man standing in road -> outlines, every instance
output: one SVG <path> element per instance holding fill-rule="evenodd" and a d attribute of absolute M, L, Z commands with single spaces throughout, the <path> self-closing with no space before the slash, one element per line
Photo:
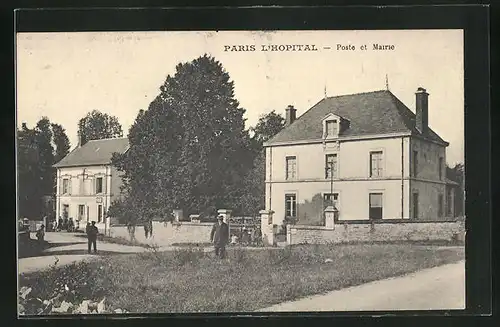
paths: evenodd
<path fill-rule="evenodd" d="M 94 253 L 97 253 L 96 244 L 97 237 L 98 233 L 98 229 L 95 225 L 96 221 L 92 221 L 90 226 L 87 226 L 88 247 L 88 251 L 89 255 L 91 252 L 91 248 L 93 245 Z"/>
<path fill-rule="evenodd" d="M 228 225 L 223 222 L 223 216 L 219 215 L 218 220 L 214 225 L 212 229 L 210 237 L 211 241 L 214 245 L 215 251 L 215 255 L 222 259 L 225 257 L 225 247 L 229 240 L 229 232 Z"/>

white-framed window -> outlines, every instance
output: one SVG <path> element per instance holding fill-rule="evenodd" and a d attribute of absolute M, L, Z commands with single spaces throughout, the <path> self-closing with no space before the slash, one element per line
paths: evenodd
<path fill-rule="evenodd" d="M 95 188 L 95 192 L 96 194 L 100 194 L 103 193 L 103 177 L 97 177 L 96 180 Z"/>
<path fill-rule="evenodd" d="M 337 154 L 326 154 L 325 157 L 325 178 L 330 179 L 328 178 L 337 177 L 338 165 L 338 158 Z"/>
<path fill-rule="evenodd" d="M 328 137 L 334 137 L 338 136 L 338 123 L 337 119 L 330 119 L 325 121 L 325 136 Z"/>
<path fill-rule="evenodd" d="M 286 179 L 288 180 L 297 178 L 296 177 L 297 167 L 297 163 L 296 156 L 287 156 L 286 159 Z"/>
<path fill-rule="evenodd" d="M 85 216 L 85 205 L 79 205 L 78 208 L 78 218 L 79 220 L 83 220 Z"/>
<path fill-rule="evenodd" d="M 372 219 L 382 219 L 383 215 L 383 194 L 381 193 L 370 193 L 369 196 L 369 218 Z"/>
<path fill-rule="evenodd" d="M 371 151 L 370 154 L 370 177 L 378 177 L 383 176 L 383 152 L 381 151 Z"/>
<path fill-rule="evenodd" d="M 285 217 L 288 218 L 293 218 L 297 217 L 297 201 L 296 194 L 285 194 Z"/>
<path fill-rule="evenodd" d="M 69 205 L 67 204 L 63 204 L 63 209 L 62 218 L 68 218 L 69 216 Z"/>
<path fill-rule="evenodd" d="M 69 194 L 70 190 L 70 183 L 69 185 L 70 180 L 68 178 L 64 178 L 62 181 L 62 194 Z"/>
<path fill-rule="evenodd" d="M 337 207 L 339 195 L 338 193 L 324 193 L 323 196 L 323 207 L 324 209 L 329 206 L 333 206 Z"/>

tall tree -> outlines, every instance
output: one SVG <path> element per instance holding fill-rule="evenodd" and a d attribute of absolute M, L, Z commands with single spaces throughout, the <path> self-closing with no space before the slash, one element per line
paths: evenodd
<path fill-rule="evenodd" d="M 261 115 L 255 127 L 249 129 L 254 133 L 253 138 L 261 147 L 262 144 L 270 139 L 283 129 L 285 125 L 285 118 L 281 115 L 277 113 L 274 110 L 264 115 Z"/>
<path fill-rule="evenodd" d="M 18 148 L 17 162 L 18 166 L 18 201 L 19 215 L 23 217 L 40 219 L 43 215 L 50 213 L 51 208 L 45 207 L 44 199 L 52 197 L 55 193 L 55 181 L 56 173 L 52 165 L 64 157 L 68 152 L 70 147 L 68 138 L 63 127 L 59 124 L 51 123 L 47 117 L 42 117 L 33 129 L 29 129 L 24 122 L 22 128 L 17 132 Z"/>
<path fill-rule="evenodd" d="M 55 162 L 54 148 L 52 144 L 53 136 L 50 120 L 46 117 L 41 117 L 43 118 L 37 122 L 35 129 L 35 141 L 37 145 L 39 159 L 38 163 L 41 171 L 39 188 L 40 188 L 43 195 L 50 195 L 54 193 L 55 170 L 52 166 Z"/>
<path fill-rule="evenodd" d="M 52 130 L 53 142 L 55 145 L 54 162 L 58 162 L 63 158 L 69 153 L 70 145 L 69 139 L 66 134 L 65 130 L 61 125 L 54 123 L 51 124 Z"/>
<path fill-rule="evenodd" d="M 21 218 L 27 217 L 28 218 L 39 216 L 41 212 L 42 202 L 42 193 L 39 184 L 41 173 L 39 162 L 39 153 L 37 144 L 35 138 L 35 130 L 27 127 L 24 123 L 22 128 L 17 131 L 17 171 L 18 177 L 17 181 L 18 215 Z"/>
<path fill-rule="evenodd" d="M 95 140 L 100 139 L 122 137 L 123 135 L 122 127 L 119 122 L 117 117 L 108 115 L 97 110 L 93 110 L 80 120 L 78 126 L 78 132 L 84 143 L 91 140 Z"/>
<path fill-rule="evenodd" d="M 145 206 L 163 214 L 174 208 L 182 208 L 185 213 L 205 211 L 209 208 L 229 207 L 236 210 L 243 191 L 241 185 L 245 174 L 251 166 L 252 152 L 250 148 L 250 137 L 244 126 L 243 115 L 245 111 L 234 97 L 234 86 L 229 76 L 220 63 L 210 56 L 205 55 L 190 62 L 176 65 L 176 74 L 168 77 L 160 89 L 161 93 L 151 104 L 147 111 L 139 114 L 129 133 L 130 149 L 125 155 L 114 158 L 117 167 L 125 172 L 130 194 L 142 194 L 135 200 L 138 206 Z"/>

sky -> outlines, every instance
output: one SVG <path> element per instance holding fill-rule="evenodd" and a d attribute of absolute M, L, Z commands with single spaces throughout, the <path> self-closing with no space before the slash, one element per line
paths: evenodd
<path fill-rule="evenodd" d="M 181 62 L 188 62 L 207 53 L 219 60 L 235 84 L 235 96 L 246 111 L 247 126 L 254 126 L 260 116 L 274 110 L 284 115 L 286 105 L 294 105 L 299 116 L 327 95 L 332 96 L 386 89 L 386 75 L 390 91 L 413 111 L 415 107 L 415 90 L 423 86 L 429 94 L 429 126 L 450 144 L 447 150 L 447 161 L 450 165 L 464 161 L 464 107 L 463 30 L 381 30 L 377 31 L 247 31 L 203 32 L 190 31 L 180 32 L 81 32 L 59 33 L 18 33 L 16 43 L 17 122 L 19 128 L 24 121 L 32 128 L 43 115 L 64 127 L 73 148 L 77 143 L 77 121 L 94 109 L 118 117 L 126 135 L 139 110 L 148 108 L 149 103 L 160 93 L 159 89 L 168 75 L 175 75 L 175 66 Z M 317 51 L 262 51 L 262 45 L 314 45 Z M 374 43 L 394 46 L 394 50 L 373 50 Z M 242 46 L 247 49 L 255 45 L 255 51 L 226 51 Z M 337 45 L 354 46 L 356 50 L 340 50 Z"/>

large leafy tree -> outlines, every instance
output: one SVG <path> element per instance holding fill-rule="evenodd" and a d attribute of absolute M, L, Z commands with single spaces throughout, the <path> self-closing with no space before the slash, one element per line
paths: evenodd
<path fill-rule="evenodd" d="M 82 143 L 92 140 L 121 137 L 123 136 L 122 126 L 119 122 L 117 117 L 108 115 L 97 110 L 93 110 L 80 120 L 78 124 L 78 133 L 82 139 Z"/>
<path fill-rule="evenodd" d="M 210 56 L 205 55 L 190 62 L 178 64 L 174 75 L 168 77 L 160 89 L 160 94 L 150 105 L 147 111 L 140 112 L 129 132 L 130 149 L 125 155 L 115 155 L 113 161 L 117 167 L 124 172 L 126 189 L 131 201 L 144 208 L 140 212 L 164 215 L 176 208 L 183 209 L 185 213 L 210 211 L 216 208 L 226 207 L 238 210 L 241 197 L 243 193 L 242 185 L 244 176 L 251 167 L 253 157 L 249 135 L 245 128 L 243 115 L 245 111 L 234 97 L 234 86 L 229 76 L 220 63 Z"/>
<path fill-rule="evenodd" d="M 68 154 L 70 146 L 69 141 L 64 129 L 61 125 L 53 123 L 46 117 L 42 117 L 33 129 L 28 128 L 26 124 L 23 124 L 17 135 L 18 145 L 18 154 L 17 158 L 18 168 L 18 205 L 20 217 L 37 218 L 50 213 L 51 208 L 47 207 L 43 197 L 53 197 L 55 190 L 55 178 L 56 176 L 55 169 L 51 166 Z"/>

